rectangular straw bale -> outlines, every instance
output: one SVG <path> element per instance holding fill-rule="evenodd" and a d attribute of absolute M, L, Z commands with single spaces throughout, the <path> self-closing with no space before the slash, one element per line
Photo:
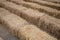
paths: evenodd
<path fill-rule="evenodd" d="M 50 33 L 56 37 L 59 38 L 60 36 L 60 20 L 57 19 L 47 15 L 46 15 L 42 17 L 41 17 L 38 25 L 40 26 L 38 27 Z"/>
<path fill-rule="evenodd" d="M 22 10 L 23 12 L 21 16 L 21 17 L 34 24 L 37 25 L 39 21 L 40 17 L 43 17 L 41 16 L 46 15 L 37 11 L 37 10 L 28 9 L 26 10 Z"/>
<path fill-rule="evenodd" d="M 8 11 L 2 8 L 0 8 L 0 11 L 2 11 L 0 14 L 0 22 L 2 22 L 2 24 L 6 25 L 9 29 L 14 35 L 17 35 L 17 30 L 19 30 L 18 27 L 20 28 L 20 27 L 28 24 L 28 22 L 20 17 L 9 12 L 6 12 Z"/>
<path fill-rule="evenodd" d="M 60 4 L 49 2 L 41 0 L 26 0 L 24 1 L 28 1 L 40 4 L 41 5 L 47 6 L 58 9 L 59 10 L 60 10 L 59 7 L 60 9 Z"/>
<path fill-rule="evenodd" d="M 28 21 L 33 23 L 36 24 L 38 23 L 39 17 L 44 15 L 46 15 L 39 12 L 36 10 L 36 11 L 29 8 L 29 9 L 20 5 L 20 6 L 15 4 L 11 2 L 9 2 L 5 1 L 7 2 L 2 2 L 1 5 L 3 7 L 11 11 L 11 12 L 14 11 L 13 13 L 17 14 L 16 13 L 16 10 L 18 12 L 17 15 L 18 15 L 24 18 Z M 12 5 L 13 5 L 13 6 L 12 7 Z"/>
<path fill-rule="evenodd" d="M 45 13 L 55 17 L 58 18 L 60 18 L 60 11 L 52 8 L 50 7 L 40 5 L 35 3 L 22 1 L 18 0 L 9 0 L 11 1 L 18 4 L 28 7 L 28 8 L 37 9 L 41 12 L 45 12 Z"/>
<path fill-rule="evenodd" d="M 57 40 L 57 39 L 51 36 L 45 32 L 36 27 L 37 26 L 31 25 L 26 25 L 22 27 L 21 27 L 19 32 L 18 35 L 21 39 L 19 40 Z"/>

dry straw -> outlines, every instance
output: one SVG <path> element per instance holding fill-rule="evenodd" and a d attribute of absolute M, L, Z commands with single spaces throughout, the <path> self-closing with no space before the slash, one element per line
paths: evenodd
<path fill-rule="evenodd" d="M 60 9 L 60 4 L 49 2 L 41 0 L 24 0 L 27 1 L 35 3 L 46 6 L 54 8 L 60 10 L 59 7 Z"/>
<path fill-rule="evenodd" d="M 2 20 L 1 22 L 3 23 L 4 25 L 8 27 L 9 30 L 12 34 L 16 36 L 19 37 L 20 40 L 58 40 L 55 38 L 51 36 L 45 32 L 41 30 L 38 28 L 36 26 L 32 25 L 29 24 L 29 23 L 27 23 L 27 21 L 25 21 L 25 20 L 14 14 L 10 13 L 9 11 L 7 15 L 7 12 L 6 12 L 7 10 L 4 9 L 3 8 L 0 8 L 0 10 L 2 10 L 3 12 L 0 13 L 0 17 L 1 19 L 0 20 Z M 4 11 L 5 10 L 5 12 Z M 6 13 L 4 14 L 4 13 Z"/>
<path fill-rule="evenodd" d="M 39 26 L 40 29 L 43 29 L 49 33 L 50 33 L 57 37 L 60 37 L 60 20 L 50 16 L 44 13 L 38 12 L 40 11 L 34 10 L 29 8 L 29 9 L 20 5 L 17 5 L 11 2 L 9 2 L 5 1 L 7 2 L 2 2 L 1 5 L 3 7 L 16 14 L 20 16 L 30 22 L 34 24 Z M 13 6 L 12 7 L 12 5 L 13 5 Z"/>
<path fill-rule="evenodd" d="M 38 10 L 41 12 L 43 12 L 52 16 L 58 18 L 60 18 L 60 11 L 56 9 L 49 7 L 43 5 L 35 4 L 37 3 L 28 2 L 17 0 L 10 0 L 10 1 L 15 3 L 18 4 L 22 5 L 26 7 Z"/>
<path fill-rule="evenodd" d="M 45 14 L 43 14 L 42 13 L 40 14 L 37 10 L 35 13 L 35 10 L 33 10 L 29 8 L 29 9 L 25 7 L 24 7 L 21 5 L 19 6 L 11 2 L 9 2 L 5 1 L 7 2 L 2 2 L 0 3 L 2 7 L 3 7 L 16 14 L 26 19 L 26 20 L 35 24 L 37 24 L 40 16 L 41 15 L 41 16 Z M 13 6 L 12 7 L 12 5 L 13 5 Z M 31 11 L 31 12 L 30 13 L 30 11 Z M 34 12 L 34 13 L 33 14 L 33 12 Z M 27 17 L 26 18 L 26 16 L 27 16 Z"/>

